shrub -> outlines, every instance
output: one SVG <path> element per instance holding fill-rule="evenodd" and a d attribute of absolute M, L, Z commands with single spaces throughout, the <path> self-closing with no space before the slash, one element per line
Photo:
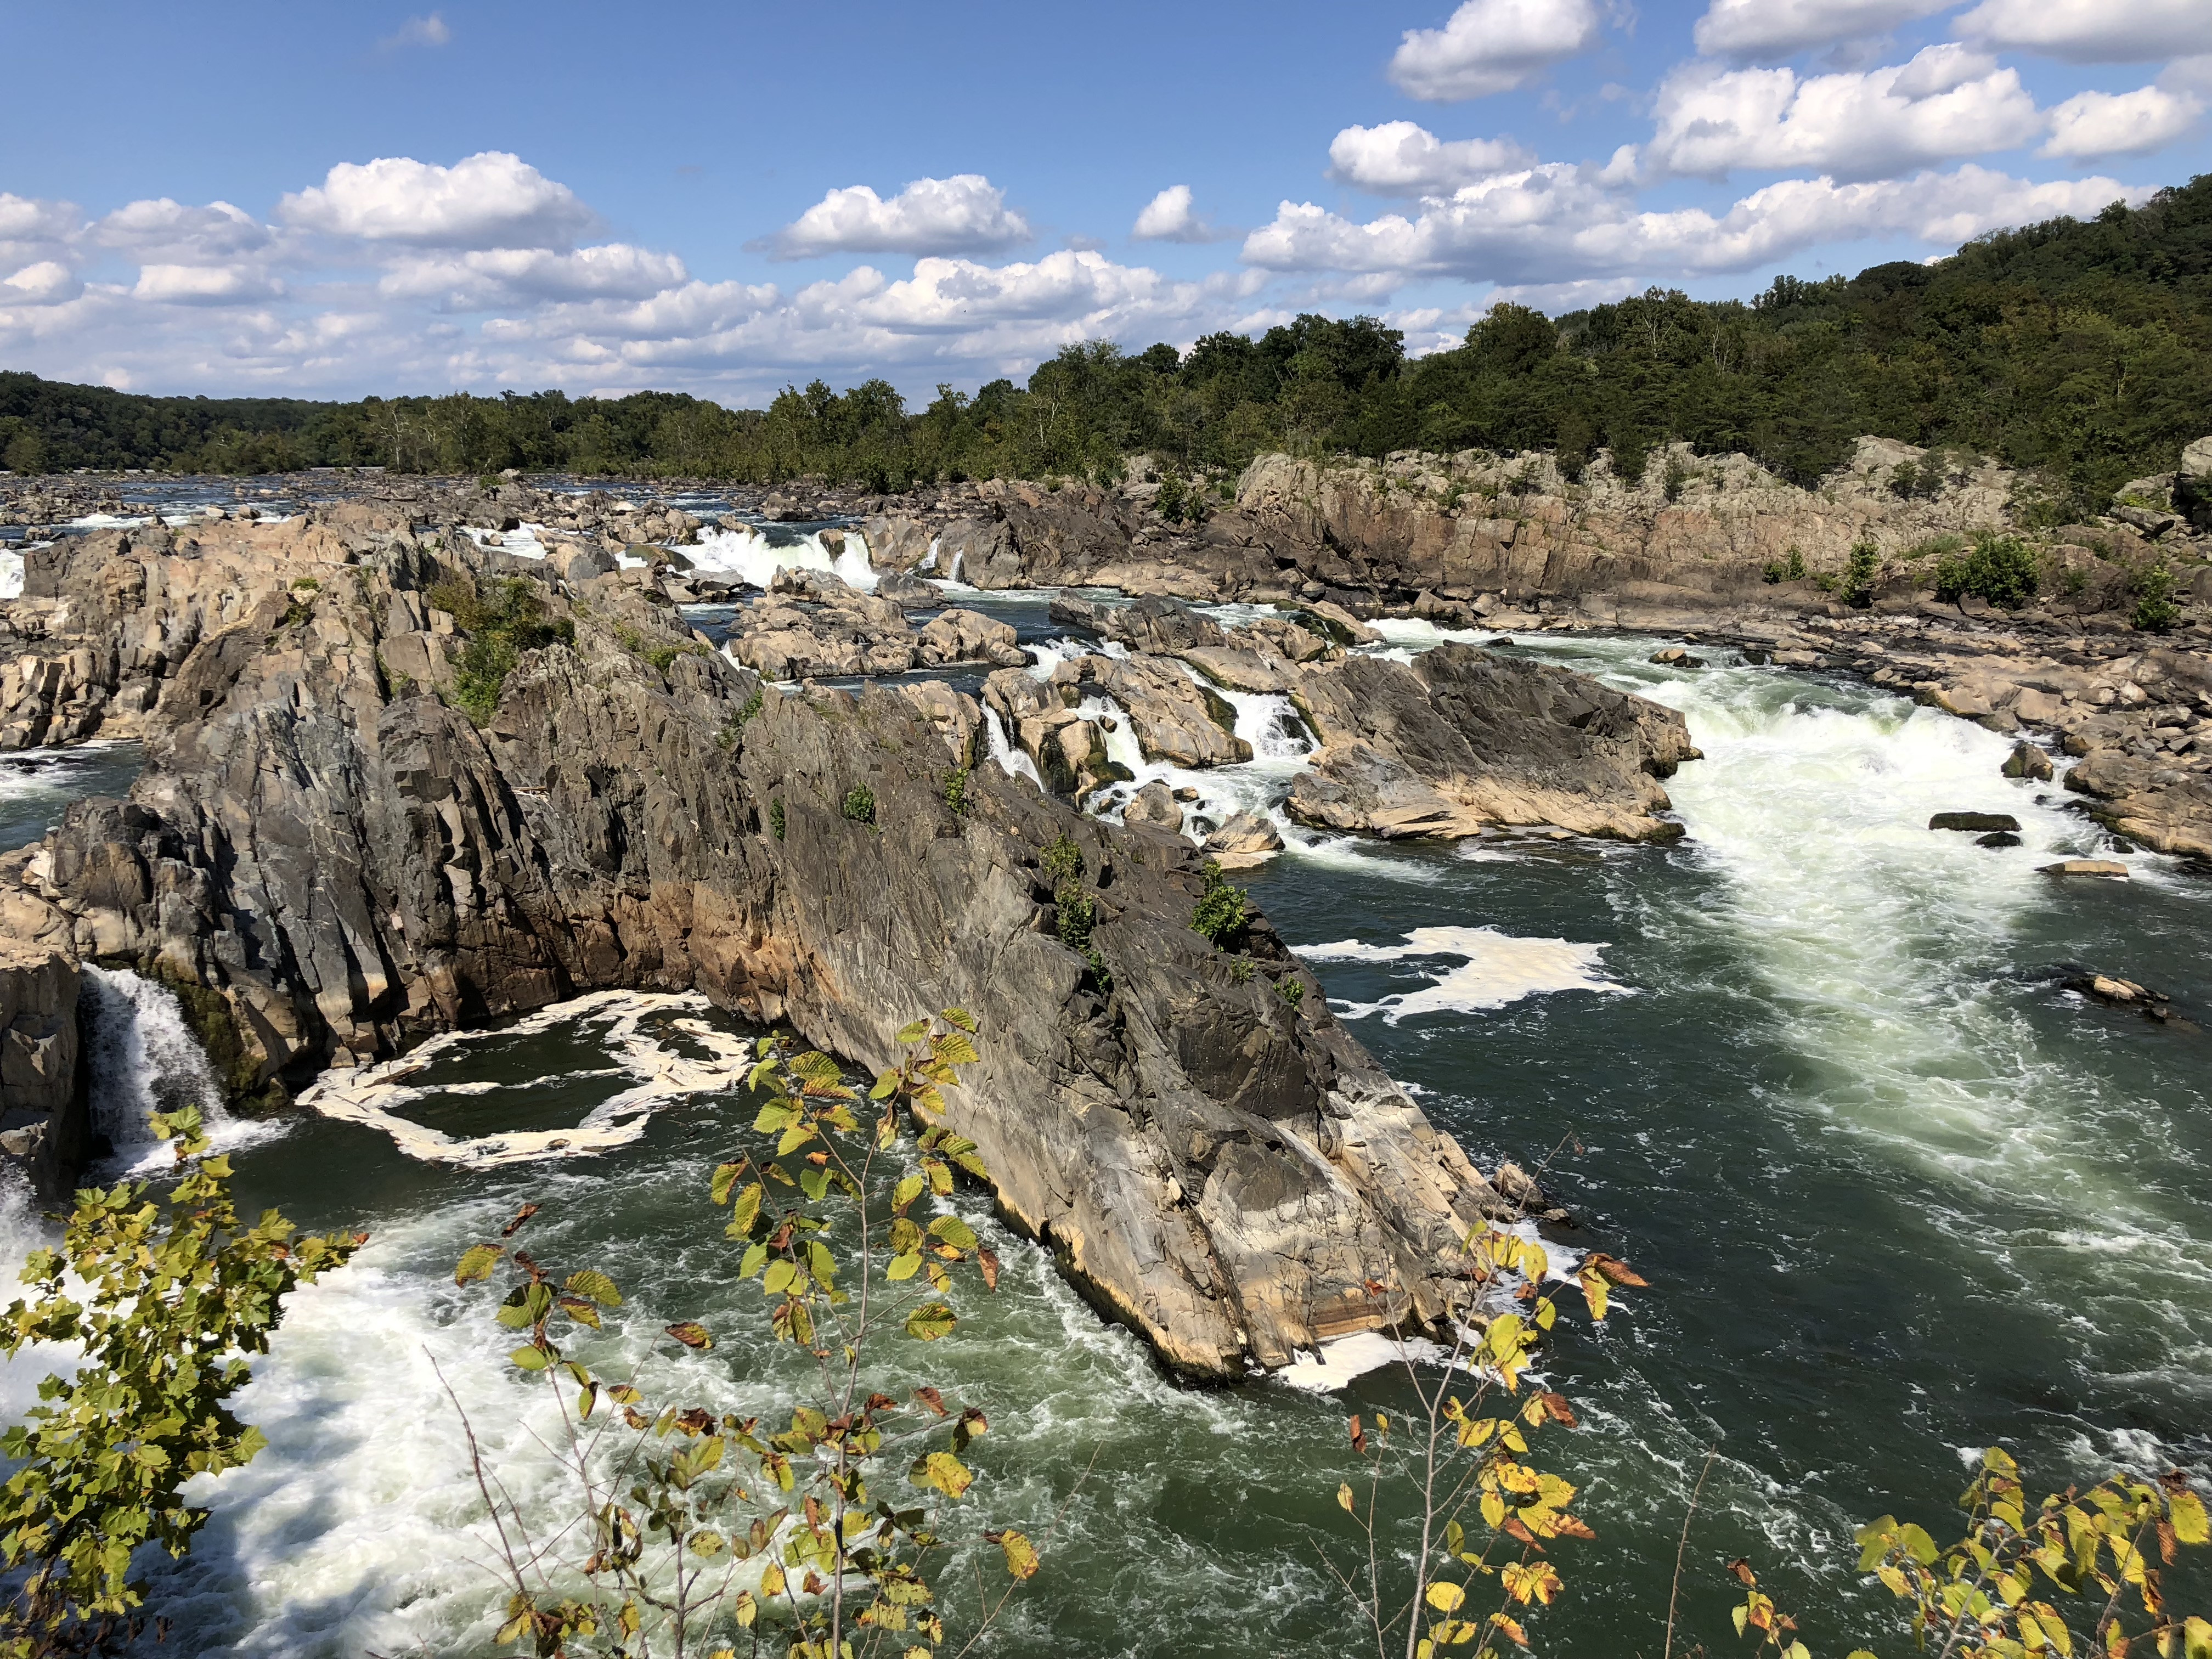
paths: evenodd
<path fill-rule="evenodd" d="M 1870 540 L 1862 540 L 1851 549 L 1848 568 L 1844 580 L 1843 591 L 1847 602 L 1858 608 L 1864 608 L 1871 604 L 1881 571 L 1881 557 L 1879 547 Z"/>
<path fill-rule="evenodd" d="M 1948 555 L 1939 562 L 1935 574 L 1937 598 L 1950 603 L 1972 593 L 1998 608 L 2015 608 L 2034 598 L 2039 587 L 2039 576 L 2034 556 L 2017 538 L 1986 530 L 1978 535 L 1970 550 Z"/>
<path fill-rule="evenodd" d="M 965 766 L 954 766 L 945 773 L 943 787 L 943 798 L 948 808 L 957 814 L 964 812 L 967 805 L 967 790 L 972 770 Z"/>
<path fill-rule="evenodd" d="M 1171 522 L 1177 521 L 1184 516 L 1186 504 L 1184 483 L 1179 476 L 1170 473 L 1163 477 L 1155 501 L 1156 509 L 1163 518 Z"/>
<path fill-rule="evenodd" d="M 1767 562 L 1762 568 L 1763 579 L 1769 584 L 1777 584 L 1785 581 L 1798 581 L 1806 579 L 1807 570 L 1800 550 L 1794 545 L 1788 550 L 1785 559 Z"/>
<path fill-rule="evenodd" d="M 1218 948 L 1242 932 L 1249 915 L 1249 903 L 1244 893 L 1228 883 L 1218 862 L 1208 859 L 1201 868 L 1205 888 L 1194 909 L 1190 923 L 1191 928 Z"/>
<path fill-rule="evenodd" d="M 872 790 L 863 786 L 852 788 L 844 798 L 841 808 L 843 817 L 850 821 L 872 825 L 876 822 L 877 803 Z"/>
<path fill-rule="evenodd" d="M 1678 501 L 1683 489 L 1692 475 L 1681 464 L 1679 458 L 1670 457 L 1663 475 L 1662 491 L 1665 499 L 1669 504 Z"/>
<path fill-rule="evenodd" d="M 717 738 L 717 745 L 726 750 L 734 748 L 746 726 L 761 713 L 764 706 L 764 689 L 757 688 L 746 702 L 729 717 Z"/>
<path fill-rule="evenodd" d="M 1044 869 L 1056 884 L 1080 876 L 1085 866 L 1080 848 L 1063 830 L 1045 850 L 1042 861 Z"/>
<path fill-rule="evenodd" d="M 1302 1002 L 1305 988 L 1303 981 L 1296 976 L 1287 976 L 1277 981 L 1275 988 L 1284 1001 L 1295 1010 Z"/>
<path fill-rule="evenodd" d="M 525 653 L 555 643 L 574 643 L 574 624 L 566 618 L 550 620 L 537 584 L 525 577 L 502 579 L 485 592 L 472 582 L 450 581 L 434 586 L 428 595 L 429 604 L 454 616 L 456 624 L 469 641 L 455 679 L 454 700 L 479 725 L 488 722 L 496 710 L 505 680 Z"/>
<path fill-rule="evenodd" d="M 40 1401 L 0 1443 L 17 1467 L 0 1496 L 0 1525 L 9 1574 L 24 1573 L 0 1615 L 0 1651 L 22 1655 L 112 1650 L 107 1639 L 143 1599 L 128 1574 L 134 1546 L 152 1541 L 181 1559 L 210 1512 L 184 1500 L 185 1482 L 244 1465 L 266 1443 L 258 1431 L 234 1418 L 227 1401 L 251 1376 L 246 1355 L 262 1353 L 294 1288 L 343 1263 L 363 1240 L 346 1236 L 301 1237 L 275 1210 L 243 1226 L 228 1192 L 227 1160 L 209 1157 L 197 1109 L 154 1117 L 155 1133 L 175 1143 L 181 1178 L 160 1201 L 145 1181 L 80 1190 L 60 1248 L 33 1250 L 21 1275 L 33 1297 L 15 1302 L 0 1324 L 0 1352 L 12 1357 L 34 1343 L 79 1346 L 83 1363 L 40 1384 Z"/>
<path fill-rule="evenodd" d="M 775 838 L 780 842 L 785 840 L 787 823 L 785 803 L 781 797 L 773 797 L 769 804 L 769 820 L 771 831 Z"/>
<path fill-rule="evenodd" d="M 2132 617 L 2133 626 L 2141 631 L 2162 632 L 2169 630 L 2179 618 L 2180 608 L 2172 598 L 2173 581 L 2172 568 L 2161 558 L 2141 572 L 2130 585 L 2137 600 Z"/>

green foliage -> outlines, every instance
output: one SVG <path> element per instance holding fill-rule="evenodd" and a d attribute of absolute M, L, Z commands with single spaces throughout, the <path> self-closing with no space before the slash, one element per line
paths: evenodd
<path fill-rule="evenodd" d="M 1945 555 L 1939 561 L 1933 574 L 1937 597 L 1948 603 L 1971 593 L 1999 608 L 2015 608 L 2030 601 L 2039 591 L 2039 575 L 2035 555 L 2017 538 L 1985 530 L 1978 534 L 1970 550 Z"/>
<path fill-rule="evenodd" d="M 967 792 L 971 776 L 971 769 L 963 765 L 957 765 L 949 769 L 944 775 L 942 795 L 947 808 L 957 814 L 964 813 L 968 806 Z"/>
<path fill-rule="evenodd" d="M 1190 927 L 1219 949 L 1242 932 L 1249 916 L 1249 902 L 1243 892 L 1229 883 L 1217 861 L 1208 859 L 1202 866 L 1203 891 L 1193 911 Z"/>
<path fill-rule="evenodd" d="M 2212 1656 L 2212 1622 L 2195 1616 L 2177 1621 L 2164 1603 L 2159 1565 L 2172 1564 L 2179 1549 L 2212 1543 L 2204 1502 L 2178 1471 L 2151 1482 L 2123 1474 L 2029 1506 L 2015 1462 L 2001 1449 L 1990 1448 L 1960 1504 L 1969 1521 L 1959 1542 L 1941 1549 L 1925 1528 L 1885 1516 L 1857 1531 L 1858 1571 L 1871 1574 L 1911 1611 L 1911 1624 L 1922 1649 L 1955 1659 L 2013 1659 L 2094 1651 L 2118 1659 L 2135 1650 L 2197 1659 Z M 1794 1619 L 1779 1610 L 1747 1562 L 1738 1560 L 1729 1568 L 1747 1594 L 1732 1612 L 1740 1635 L 1757 1631 L 1759 1650 L 1779 1659 L 1811 1659 Z M 1849 1659 L 1875 1659 L 1862 1649 Z"/>
<path fill-rule="evenodd" d="M 785 804 L 781 797 L 772 797 L 769 804 L 769 820 L 772 834 L 780 842 L 786 838 L 787 817 Z"/>
<path fill-rule="evenodd" d="M 1275 990 L 1284 1001 L 1294 1009 L 1302 1004 L 1305 988 L 1304 981 L 1293 975 L 1286 976 L 1276 981 Z"/>
<path fill-rule="evenodd" d="M 765 705 L 765 689 L 757 687 L 746 702 L 726 720 L 716 739 L 718 746 L 726 750 L 736 747 L 746 726 L 760 714 Z"/>
<path fill-rule="evenodd" d="M 1870 540 L 1863 540 L 1853 545 L 1843 584 L 1843 592 L 1847 602 L 1856 607 L 1864 608 L 1871 604 L 1875 586 L 1881 577 L 1881 553 L 1878 546 Z"/>
<path fill-rule="evenodd" d="M 175 1142 L 180 1178 L 162 1199 L 143 1181 L 80 1190 L 60 1248 L 32 1251 L 21 1277 L 33 1295 L 9 1307 L 0 1349 L 11 1358 L 35 1342 L 81 1345 L 85 1362 L 72 1376 L 45 1378 L 37 1406 L 0 1441 L 0 1450 L 20 1464 L 0 1493 L 0 1556 L 21 1579 L 0 1617 L 0 1652 L 13 1659 L 76 1648 L 88 1625 L 123 1620 L 141 1603 L 141 1588 L 127 1577 L 132 1550 L 149 1541 L 181 1558 L 209 1513 L 179 1497 L 187 1480 L 245 1465 L 266 1442 L 230 1412 L 227 1401 L 250 1377 L 246 1355 L 264 1353 L 292 1289 L 346 1261 L 362 1238 L 300 1236 L 272 1209 L 250 1227 L 241 1224 L 229 1194 L 228 1159 L 208 1154 L 197 1109 L 155 1117 L 155 1133 Z"/>
<path fill-rule="evenodd" d="M 449 612 L 468 641 L 454 683 L 454 700 L 479 726 L 489 722 L 496 711 L 505 680 L 524 653 L 556 643 L 574 644 L 575 624 L 566 617 L 549 621 L 541 587 L 528 578 L 513 577 L 494 581 L 486 590 L 471 579 L 443 581 L 432 588 L 428 596 L 431 606 Z"/>
<path fill-rule="evenodd" d="M 2170 630 L 2180 617 L 2180 607 L 2172 599 L 2173 573 L 2162 557 L 2146 567 L 2134 580 L 2130 586 L 2137 601 L 2132 615 L 2133 627 L 2144 632 L 2163 632 Z"/>
<path fill-rule="evenodd" d="M 1229 959 L 1229 972 L 1232 982 L 1242 985 L 1249 982 L 1253 975 L 1255 965 L 1253 959 L 1248 955 L 1237 955 Z"/>
<path fill-rule="evenodd" d="M 877 803 L 873 792 L 864 785 L 849 790 L 843 799 L 841 808 L 842 816 L 848 820 L 872 826 L 876 822 Z"/>
<path fill-rule="evenodd" d="M 1062 830 L 1045 850 L 1042 860 L 1042 867 L 1056 885 L 1079 877 L 1085 869 L 1084 855 L 1076 842 Z"/>
<path fill-rule="evenodd" d="M 1171 472 L 1162 478 L 1155 501 L 1155 507 L 1163 518 L 1170 522 L 1178 521 L 1185 516 L 1187 507 L 1197 507 L 1197 502 L 1187 500 L 1185 481 L 1179 476 Z M 1197 511 L 1202 514 L 1202 507 Z"/>
<path fill-rule="evenodd" d="M 1762 576 L 1766 583 L 1774 584 L 1788 581 L 1799 581 L 1807 579 L 1807 569 L 1800 550 L 1794 545 L 1789 549 L 1785 560 L 1768 561 L 1762 568 Z"/>
<path fill-rule="evenodd" d="M 637 1378 L 599 1373 L 578 1356 L 623 1298 L 614 1279 L 596 1266 L 563 1271 L 499 1243 L 473 1246 L 456 1266 L 457 1284 L 484 1282 L 509 1263 L 497 1324 L 524 1340 L 509 1361 L 560 1396 L 568 1442 L 552 1449 L 573 1494 L 575 1523 L 525 1546 L 526 1517 L 477 1456 L 474 1472 L 495 1525 L 492 1546 L 509 1600 L 497 1641 L 542 1655 L 728 1654 L 738 1639 L 811 1659 L 884 1650 L 933 1653 L 946 1634 L 931 1575 L 977 1475 L 964 1456 L 990 1425 L 981 1411 L 959 1409 L 926 1383 L 900 1400 L 875 1387 L 887 1341 L 936 1342 L 956 1328 L 955 1274 L 969 1269 L 995 1291 L 1000 1266 L 972 1224 L 932 1201 L 953 1198 L 960 1175 L 988 1177 L 975 1145 L 943 1127 L 946 1093 L 977 1058 L 973 1017 L 954 1008 L 898 1033 L 903 1057 L 861 1097 L 828 1055 L 760 1038 L 749 1083 L 761 1098 L 751 1143 L 714 1169 L 708 1188 L 739 1279 L 760 1284 L 765 1329 L 795 1352 L 798 1399 L 783 1425 L 649 1397 Z M 1011 1528 L 981 1533 L 1003 1554 L 1008 1578 L 979 1610 L 985 1628 L 1040 1565 L 1037 1545 Z M 717 1337 L 696 1320 L 660 1326 L 670 1352 L 712 1351 Z M 524 1208 L 507 1233 L 538 1212 Z"/>
<path fill-rule="evenodd" d="M 486 473 L 479 476 L 476 481 L 478 489 L 488 493 L 497 489 L 505 480 L 495 473 Z"/>

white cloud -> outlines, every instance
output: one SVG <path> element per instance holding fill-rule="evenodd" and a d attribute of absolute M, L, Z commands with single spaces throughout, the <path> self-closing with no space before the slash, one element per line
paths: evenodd
<path fill-rule="evenodd" d="M 156 263 L 143 265 L 131 294 L 133 299 L 156 303 L 193 305 L 228 305 L 258 302 L 283 295 L 283 286 L 251 265 L 230 266 Z"/>
<path fill-rule="evenodd" d="M 2095 211 L 2114 199 L 2142 201 L 2150 191 L 2104 178 L 2037 185 L 1969 164 L 1951 173 L 1850 184 L 1824 178 L 1784 180 L 1746 196 L 1717 216 L 1700 208 L 1642 212 L 1628 193 L 1606 188 L 1584 169 L 1553 163 L 1464 186 L 1451 197 L 1427 202 L 1413 218 L 1394 213 L 1360 225 L 1310 204 L 1282 203 L 1274 221 L 1246 239 L 1244 259 L 1267 270 L 1394 272 L 1405 277 L 1449 276 L 1510 285 L 1549 284 L 1610 276 L 1650 278 L 1739 271 L 1783 258 L 1820 243 L 1899 237 L 1939 246 L 1953 246 L 1990 228 Z"/>
<path fill-rule="evenodd" d="M 73 270 L 58 261 L 46 260 L 29 264 L 0 282 L 0 288 L 9 291 L 2 297 L 9 304 L 47 305 L 74 300 L 82 292 L 82 284 Z"/>
<path fill-rule="evenodd" d="M 1847 180 L 1876 178 L 1960 158 L 2016 148 L 2043 131 L 2044 120 L 2014 71 L 1953 43 L 1927 48 L 1908 63 L 1863 72 L 1801 77 L 1786 67 L 1714 72 L 1708 65 L 1687 64 L 1663 82 L 1656 100 L 1655 135 L 1645 158 L 1657 172 L 1717 178 L 1738 169 L 1816 171 Z"/>
<path fill-rule="evenodd" d="M 1191 186 L 1181 184 L 1160 191 L 1140 212 L 1133 226 L 1132 235 L 1134 240 L 1196 244 L 1224 240 L 1225 236 L 1196 212 Z"/>
<path fill-rule="evenodd" d="M 1508 138 L 1441 141 L 1413 121 L 1398 120 L 1371 127 L 1354 125 L 1341 131 L 1331 143 L 1329 177 L 1377 195 L 1413 197 L 1443 193 L 1476 179 L 1531 165 L 1535 158 Z"/>
<path fill-rule="evenodd" d="M 412 46 L 441 47 L 451 42 L 452 32 L 441 13 L 434 11 L 426 16 L 411 16 L 404 22 L 398 30 L 379 43 L 382 49 L 389 51 Z"/>
<path fill-rule="evenodd" d="M 67 258 L 73 240 L 82 224 L 82 212 L 72 204 L 20 197 L 0 191 L 0 267 L 21 265 L 45 259 Z"/>
<path fill-rule="evenodd" d="M 1427 101 L 1455 101 L 1500 93 L 1519 86 L 1553 64 L 1588 50 L 1598 40 L 1599 17 L 1594 0 L 1464 0 L 1443 27 L 1407 31 L 1388 69 L 1391 79 L 1412 97 Z"/>
<path fill-rule="evenodd" d="M 2052 135 L 2040 154 L 2076 160 L 2147 153 L 2160 149 L 2184 134 L 2203 111 L 2203 102 L 2188 93 L 2172 93 L 2154 85 L 2121 94 L 2087 91 L 2064 100 L 2048 112 Z"/>
<path fill-rule="evenodd" d="M 763 245 L 778 258 L 796 259 L 842 252 L 892 252 L 927 256 L 981 252 L 1009 247 L 1031 240 L 1033 233 L 1024 217 L 1004 204 L 1004 193 L 981 174 L 962 174 L 943 179 L 915 179 L 887 202 L 866 185 L 836 189 Z"/>
<path fill-rule="evenodd" d="M 273 233 L 250 215 L 228 202 L 216 201 L 203 206 L 188 206 L 164 198 L 136 201 L 104 216 L 92 226 L 91 238 L 100 246 L 121 251 L 137 259 L 179 264 L 222 263 L 269 247 Z"/>
<path fill-rule="evenodd" d="M 2212 52 L 2212 6 L 2204 0 L 1984 0 L 1955 21 L 1954 27 L 1963 36 L 1992 47 L 2034 52 L 2078 63 L 2160 61 Z"/>
<path fill-rule="evenodd" d="M 477 153 L 447 168 L 406 158 L 380 158 L 365 164 L 342 163 L 331 169 L 323 185 L 281 198 L 276 216 L 301 228 L 370 240 L 444 248 L 565 247 L 595 222 L 595 217 L 566 185 L 552 181 L 509 152 Z"/>
<path fill-rule="evenodd" d="M 1946 9 L 1956 0 L 1713 0 L 1693 29 L 1696 48 L 1707 55 L 1753 62 L 1778 62 L 1809 48 L 1882 34 L 1895 27 Z"/>
<path fill-rule="evenodd" d="M 495 249 L 405 259 L 394 265 L 379 282 L 378 291 L 384 297 L 430 299 L 452 310 L 480 309 L 546 300 L 572 300 L 599 297 L 641 300 L 685 283 L 689 275 L 680 258 L 614 242 L 564 252 L 542 249 Z"/>

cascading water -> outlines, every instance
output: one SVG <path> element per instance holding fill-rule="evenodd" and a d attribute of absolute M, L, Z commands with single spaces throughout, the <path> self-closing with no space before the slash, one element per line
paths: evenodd
<path fill-rule="evenodd" d="M 872 564 L 864 535 L 856 529 L 843 529 L 842 544 L 834 550 L 824 544 L 822 531 L 799 534 L 787 531 L 759 529 L 732 520 L 724 525 L 702 530 L 695 545 L 681 550 L 700 572 L 765 589 L 771 585 L 779 568 L 806 568 L 835 574 L 856 590 L 872 591 L 879 580 Z"/>
<path fill-rule="evenodd" d="M 1743 1554 L 1826 1651 L 1893 1644 L 1893 1609 L 1856 1574 L 1851 1527 L 1887 1510 L 1936 1526 L 1956 1497 L 1960 1449 L 2003 1442 L 2051 1488 L 2125 1460 L 2202 1467 L 2212 1445 L 2212 1121 L 2199 1038 L 2067 996 L 2054 964 L 2084 961 L 2160 984 L 2193 1018 L 2212 1006 L 2212 901 L 2159 859 L 2128 854 L 2132 882 L 2066 883 L 2036 873 L 2055 854 L 2111 850 L 2057 790 L 2002 779 L 2003 738 L 1864 689 L 1773 670 L 1650 665 L 1656 641 L 1543 639 L 1524 647 L 1682 708 L 1705 756 L 1667 781 L 1688 835 L 1672 848 L 1499 842 L 1451 847 L 1300 841 L 1250 878 L 1256 896 L 1376 1057 L 1479 1161 L 1543 1159 L 1578 1244 L 1629 1257 L 1651 1280 L 1595 1333 L 1570 1311 L 1550 1335 L 1541 1363 L 1585 1426 L 1547 1439 L 1541 1461 L 1576 1483 L 1597 1537 L 1556 1552 L 1571 1590 L 1530 1632 L 1553 1654 L 1658 1653 L 1684 1511 L 1709 1446 L 1717 1446 L 1681 1581 L 1678 1649 L 1735 1650 L 1725 1562 Z M 703 1097 L 625 1146 L 579 1163 L 451 1171 L 411 1162 L 380 1131 L 310 1116 L 240 1160 L 241 1183 L 310 1227 L 367 1225 L 374 1242 L 350 1267 L 302 1292 L 237 1407 L 271 1443 L 249 1468 L 191 1490 L 215 1514 L 191 1556 L 144 1564 L 179 1650 L 274 1659 L 489 1650 L 505 1600 L 462 1535 L 478 1512 L 449 1383 L 489 1455 L 547 1531 L 573 1522 L 534 1436 L 551 1436 L 544 1385 L 516 1372 L 487 1286 L 456 1293 L 453 1262 L 532 1200 L 531 1251 L 565 1267 L 604 1261 L 629 1297 L 586 1358 L 602 1370 L 647 1353 L 667 1319 L 699 1318 L 717 1339 L 709 1354 L 658 1346 L 647 1391 L 743 1414 L 788 1414 L 796 1355 L 765 1338 L 758 1285 L 738 1279 L 707 1191 L 716 1161 L 750 1147 L 754 1103 L 739 1093 Z M 1006 1261 L 998 1294 L 956 1297 L 963 1322 L 943 1341 L 889 1350 L 887 1392 L 928 1382 L 990 1415 L 945 1582 L 968 1583 L 984 1523 L 1050 1537 L 1043 1566 L 989 1638 L 997 1659 L 1079 1652 L 1354 1651 L 1358 1630 L 1312 1546 L 1346 1537 L 1334 1493 L 1364 1474 L 1345 1437 L 1346 1414 L 1405 1409 L 1403 1385 L 1376 1370 L 1321 1399 L 1277 1388 L 1186 1391 L 965 1194 L 957 1200 Z M 572 1030 L 441 1049 L 410 1087 L 526 1092 L 634 1087 Z M 1192 811 L 1278 800 L 1304 757 L 1266 752 L 1237 704 L 1259 758 L 1214 772 L 1132 768 L 1208 793 Z M 1950 808 L 2012 811 L 2027 846 L 1990 849 L 1924 827 Z M 1008 771 L 1031 771 L 987 712 L 991 755 Z M 1109 751 L 1136 750 L 1121 718 Z"/>
<path fill-rule="evenodd" d="M 1011 741 L 1002 720 L 995 709 L 985 707 L 982 711 L 990 757 L 1007 775 L 1024 776 L 1042 790 L 1043 786 L 1034 763 L 1029 755 L 1014 745 Z"/>
<path fill-rule="evenodd" d="M 82 982 L 90 1004 L 86 1054 L 90 1103 L 95 1128 L 106 1138 L 118 1158 L 134 1161 L 155 1145 L 151 1115 L 198 1105 L 204 1124 L 211 1128 L 231 1121 L 222 1104 L 222 1089 L 205 1054 L 189 1029 L 175 993 L 130 970 L 88 967 Z"/>

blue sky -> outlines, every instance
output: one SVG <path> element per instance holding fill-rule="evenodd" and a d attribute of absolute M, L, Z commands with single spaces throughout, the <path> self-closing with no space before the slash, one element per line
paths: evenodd
<path fill-rule="evenodd" d="M 786 382 L 887 376 L 911 397 L 1026 369 L 1070 339 L 1188 343 L 1214 328 L 1259 329 L 1304 309 L 1387 315 L 1419 350 L 1452 341 L 1498 296 L 1560 310 L 1660 283 L 1709 296 L 1753 294 L 1781 270 L 1809 275 L 1942 252 L 1982 229 L 2142 197 L 2212 167 L 2212 0 L 1441 0 L 1388 5 L 673 5 L 39 6 L 0 4 L 0 58 L 13 67 L 0 119 L 0 366 L 148 391 L 339 395 L 455 389 L 683 390 L 757 404 Z"/>

